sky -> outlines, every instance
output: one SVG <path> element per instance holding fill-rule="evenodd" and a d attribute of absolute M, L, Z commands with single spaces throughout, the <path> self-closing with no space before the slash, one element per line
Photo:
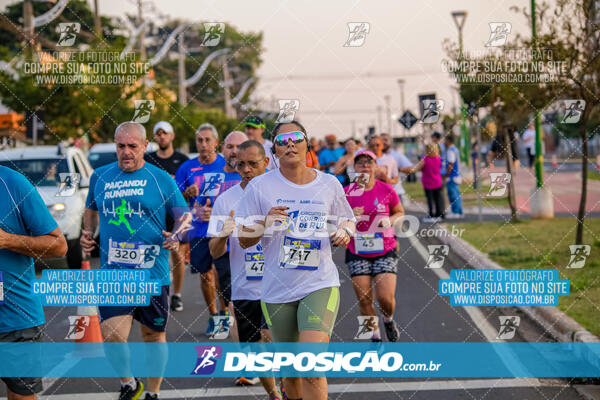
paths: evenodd
<path fill-rule="evenodd" d="M 524 15 L 510 11 L 511 6 L 530 7 L 530 0 L 382 0 L 376 1 L 320 0 L 293 1 L 281 0 L 239 1 L 221 0 L 153 0 L 154 9 L 159 13 L 183 20 L 224 22 L 244 31 L 260 31 L 264 32 L 262 63 L 258 71 L 259 82 L 251 98 L 266 108 L 275 109 L 277 99 L 298 99 L 300 103 L 297 117 L 306 127 L 310 135 L 318 137 L 333 133 L 340 139 L 351 137 L 354 128 L 357 135 L 363 135 L 368 125 L 376 125 L 379 131 L 389 131 L 384 96 L 391 95 L 392 134 L 396 136 L 404 134 L 396 120 L 401 114 L 399 79 L 404 79 L 405 107 L 418 116 L 418 93 L 434 93 L 445 102 L 445 109 L 451 108 L 458 100 L 456 92 L 450 88 L 456 85 L 441 68 L 441 61 L 445 56 L 441 43 L 447 38 L 457 42 L 458 32 L 451 16 L 451 11 L 464 10 L 468 12 L 463 31 L 465 49 L 472 51 L 482 50 L 490 35 L 489 22 L 511 22 L 511 34 L 531 32 Z M 137 13 L 136 0 L 99 0 L 101 14 L 115 16 Z M 367 22 L 371 28 L 361 47 L 343 47 L 349 35 L 348 22 Z M 382 107 L 380 128 L 378 114 L 377 107 Z"/>

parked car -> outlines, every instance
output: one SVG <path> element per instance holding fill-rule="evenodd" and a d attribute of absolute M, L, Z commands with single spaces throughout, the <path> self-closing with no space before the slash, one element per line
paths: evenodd
<path fill-rule="evenodd" d="M 92 146 L 88 154 L 88 158 L 89 162 L 94 169 L 96 169 L 107 164 L 117 161 L 116 151 L 116 147 L 115 143 L 100 143 Z M 147 147 L 146 152 L 152 152 L 158 150 L 158 145 L 154 142 L 150 142 Z"/>
<path fill-rule="evenodd" d="M 66 256 L 69 268 L 80 268 L 82 263 L 83 255 L 79 240 L 81 235 L 84 209 L 89 186 L 89 180 L 93 170 L 82 151 L 74 147 L 64 147 L 60 146 L 45 146 L 27 147 L 7 150 L 0 152 L 0 165 L 11 168 L 26 176 L 36 188 L 65 236 L 68 244 L 68 251 Z"/>

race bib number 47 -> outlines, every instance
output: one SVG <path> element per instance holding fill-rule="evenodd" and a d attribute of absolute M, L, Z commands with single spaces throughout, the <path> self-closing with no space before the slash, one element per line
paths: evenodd
<path fill-rule="evenodd" d="M 281 248 L 279 260 L 281 268 L 292 269 L 315 270 L 318 268 L 320 261 L 321 240 L 310 240 L 298 239 L 286 236 L 285 235 Z"/>
<path fill-rule="evenodd" d="M 245 255 L 245 263 L 246 280 L 262 280 L 264 268 L 264 254 L 261 252 L 246 252 Z"/>

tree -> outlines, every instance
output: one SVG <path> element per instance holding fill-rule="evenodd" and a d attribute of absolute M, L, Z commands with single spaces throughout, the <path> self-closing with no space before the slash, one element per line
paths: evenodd
<path fill-rule="evenodd" d="M 546 54 L 552 61 L 563 62 L 565 67 L 558 76 L 558 80 L 546 87 L 547 95 L 552 99 L 581 99 L 587 103 L 582 113 L 578 126 L 579 134 L 582 141 L 582 180 L 575 243 L 582 244 L 587 192 L 588 159 L 588 140 L 597 133 L 597 125 L 590 132 L 588 129 L 589 123 L 595 114 L 600 96 L 600 10 L 596 8 L 597 2 L 592 0 L 557 0 L 553 7 L 544 2 L 540 7 L 542 11 L 538 18 L 538 39 L 535 43 L 530 39 L 520 38 L 522 44 L 533 48 L 550 49 Z M 527 10 L 523 8 L 522 13 L 527 16 Z M 563 126 L 559 124 L 557 127 L 560 132 Z"/>

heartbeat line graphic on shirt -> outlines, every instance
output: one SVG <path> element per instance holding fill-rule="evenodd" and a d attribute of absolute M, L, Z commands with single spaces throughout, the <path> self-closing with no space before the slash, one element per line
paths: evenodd
<path fill-rule="evenodd" d="M 127 205 L 126 207 L 127 211 L 122 214 L 130 219 L 134 215 L 141 217 L 145 215 L 145 211 L 141 207 L 140 203 L 137 204 L 137 210 L 135 210 L 131 207 L 131 203 L 127 201 Z M 102 212 L 105 217 L 110 215 L 112 218 L 119 217 L 121 213 L 118 211 L 119 206 L 115 207 L 114 201 L 111 201 L 111 209 L 107 208 L 103 202 Z"/>

